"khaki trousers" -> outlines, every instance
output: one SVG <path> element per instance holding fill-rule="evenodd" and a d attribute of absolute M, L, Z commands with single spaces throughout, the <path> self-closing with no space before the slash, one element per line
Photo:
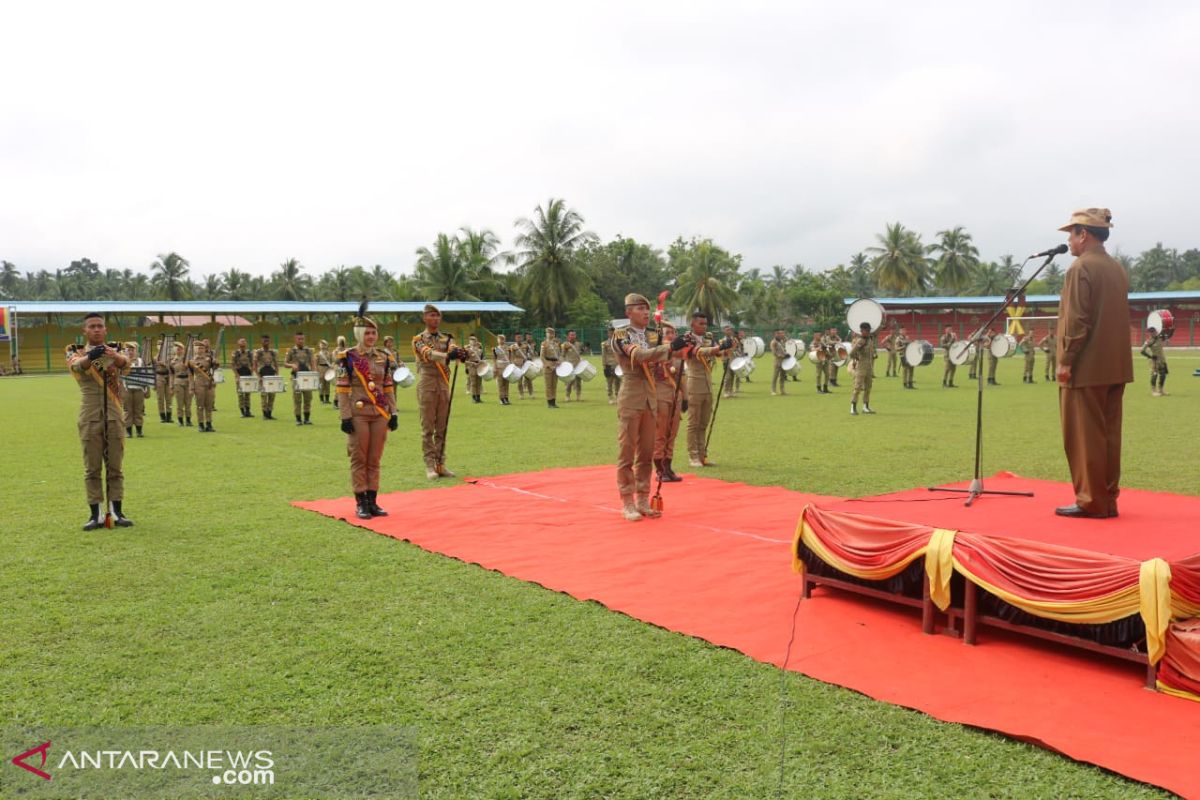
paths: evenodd
<path fill-rule="evenodd" d="M 508 398 L 509 382 L 500 376 L 497 376 L 496 381 L 497 383 L 498 395 L 501 400 L 507 400 Z"/>
<path fill-rule="evenodd" d="M 569 401 L 573 392 L 577 401 L 581 399 L 581 391 L 583 382 L 581 378 L 574 378 L 571 382 L 567 384 L 566 391 L 566 396 Z"/>
<path fill-rule="evenodd" d="M 275 393 L 261 393 L 260 396 L 261 410 L 265 413 L 273 413 L 273 409 L 275 401 Z"/>
<path fill-rule="evenodd" d="M 324 372 L 329 368 L 325 367 L 318 367 L 321 371 L 319 378 L 319 388 L 318 393 L 320 402 L 328 402 L 330 399 L 331 386 L 330 382 L 325 379 Z"/>
<path fill-rule="evenodd" d="M 418 406 L 420 422 L 422 430 L 422 445 L 423 459 L 427 468 L 434 468 L 443 463 L 444 451 L 441 438 L 445 427 L 450 402 L 449 387 L 440 378 L 431 385 L 418 389 Z"/>
<path fill-rule="evenodd" d="M 896 376 L 898 373 L 898 367 L 899 353 L 894 349 L 888 351 L 887 369 L 886 376 Z"/>
<path fill-rule="evenodd" d="M 852 398 L 852 403 L 857 403 L 861 393 L 864 407 L 870 407 L 870 396 L 873 383 L 873 376 L 861 376 L 855 375 Z"/>
<path fill-rule="evenodd" d="M 997 366 L 999 359 L 989 354 L 988 358 L 987 380 L 994 380 Z"/>
<path fill-rule="evenodd" d="M 1045 378 L 1048 380 L 1056 380 L 1056 353 L 1052 351 L 1046 354 L 1045 363 Z"/>
<path fill-rule="evenodd" d="M 191 386 L 188 380 L 176 377 L 174 390 L 176 403 L 176 417 L 180 420 L 191 417 Z"/>
<path fill-rule="evenodd" d="M 619 425 L 618 438 L 619 451 L 617 467 L 617 483 L 620 496 L 625 503 L 633 502 L 635 494 L 645 499 L 649 497 L 656 429 L 656 412 L 649 407 L 635 408 L 618 408 Z"/>
<path fill-rule="evenodd" d="M 1124 384 L 1074 388 L 1060 387 L 1060 409 L 1064 446 L 1078 505 L 1091 514 L 1103 514 L 1115 509 L 1119 492 Z"/>
<path fill-rule="evenodd" d="M 657 404 L 655 443 L 653 453 L 653 459 L 669 459 L 673 458 L 675 444 L 680 423 L 679 398 L 672 398 L 672 400 L 659 400 Z"/>
<path fill-rule="evenodd" d="M 778 383 L 778 392 L 785 395 L 786 383 L 789 377 L 783 369 L 780 363 L 776 363 L 773 370 L 771 386 L 771 391 L 775 392 Z"/>
<path fill-rule="evenodd" d="M 687 435 L 689 457 L 698 460 L 703 460 L 707 455 L 705 440 L 713 406 L 713 397 L 711 393 L 689 395 Z"/>
<path fill-rule="evenodd" d="M 558 377 L 554 369 L 557 365 L 547 362 L 543 375 L 545 386 L 545 396 L 548 401 L 552 400 L 556 401 Z"/>
<path fill-rule="evenodd" d="M 215 384 L 197 381 L 193 388 L 197 418 L 197 422 L 201 424 L 212 422 L 212 414 L 215 403 Z"/>
<path fill-rule="evenodd" d="M 85 486 L 88 504 L 101 504 L 105 499 L 105 494 L 102 490 L 101 471 L 104 470 L 104 481 L 108 501 L 123 501 L 123 460 L 125 431 L 121 419 L 109 416 L 107 432 L 107 459 L 105 459 L 104 437 L 105 427 L 100 421 L 98 411 L 91 413 L 92 419 L 80 419 L 78 427 L 82 448 L 85 473 Z"/>
<path fill-rule="evenodd" d="M 607 374 L 606 379 L 608 398 L 615 398 L 619 393 L 621 379 L 614 374 Z"/>
<path fill-rule="evenodd" d="M 944 385 L 949 385 L 953 383 L 957 366 L 955 363 L 946 358 L 944 370 L 943 381 Z"/>
<path fill-rule="evenodd" d="M 170 403 L 171 399 L 171 392 L 169 386 L 169 376 L 165 375 L 156 375 L 156 381 L 155 386 L 157 394 L 157 405 L 159 414 L 164 415 L 170 413 L 171 407 Z"/>
<path fill-rule="evenodd" d="M 145 392 L 139 390 L 130 389 L 125 394 L 123 399 L 124 411 L 124 427 L 128 428 L 135 427 L 142 427 L 144 420 Z"/>
<path fill-rule="evenodd" d="M 347 449 L 350 460 L 351 483 L 353 492 L 378 491 L 380 480 L 380 465 L 388 433 L 387 422 L 372 405 L 367 404 L 363 410 L 356 409 L 351 417 L 354 428 L 352 433 L 347 435 Z"/>
<path fill-rule="evenodd" d="M 312 390 L 306 390 L 302 391 L 293 391 L 294 416 L 309 415 L 311 412 L 313 394 Z"/>

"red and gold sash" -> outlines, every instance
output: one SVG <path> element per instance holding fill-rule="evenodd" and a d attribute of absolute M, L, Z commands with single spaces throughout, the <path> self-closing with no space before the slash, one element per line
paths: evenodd
<path fill-rule="evenodd" d="M 384 406 L 384 399 L 381 387 L 371 388 L 372 381 L 369 374 L 370 366 L 369 360 L 359 355 L 353 349 L 346 352 L 346 358 L 352 372 L 358 379 L 368 398 L 379 413 L 385 420 L 389 420 L 391 415 Z"/>

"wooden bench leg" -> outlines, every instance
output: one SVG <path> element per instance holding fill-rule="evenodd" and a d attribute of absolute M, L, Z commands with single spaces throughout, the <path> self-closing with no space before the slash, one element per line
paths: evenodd
<path fill-rule="evenodd" d="M 1146 688 L 1153 691 L 1157 691 L 1157 669 L 1156 665 L 1148 662 L 1147 664 L 1146 677 Z"/>
<path fill-rule="evenodd" d="M 807 579 L 805 579 L 803 583 L 802 596 L 803 599 L 810 599 L 812 594 L 813 582 Z"/>
<path fill-rule="evenodd" d="M 934 605 L 931 598 L 928 574 L 923 579 L 922 614 L 922 631 L 926 634 L 931 634 L 935 632 L 934 618 L 935 614 L 934 609 Z"/>
<path fill-rule="evenodd" d="M 976 642 L 978 588 L 968 579 L 965 583 L 963 619 L 963 642 L 973 646 Z"/>

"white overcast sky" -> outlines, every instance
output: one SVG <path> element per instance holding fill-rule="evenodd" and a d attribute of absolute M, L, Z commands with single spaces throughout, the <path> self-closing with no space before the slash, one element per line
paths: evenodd
<path fill-rule="evenodd" d="M 621 234 L 664 248 L 677 236 L 704 236 L 743 256 L 745 267 L 831 267 L 869 245 L 887 222 L 900 221 L 932 240 L 938 230 L 964 224 L 987 259 L 1054 246 L 1071 209 L 1097 204 L 1113 208 L 1115 246 L 1133 255 L 1161 240 L 1174 248 L 1200 247 L 1195 221 L 1200 182 L 1200 3 L 884 2 L 519 2 L 43 2 L 2 0 L 0 24 L 0 256 L 24 270 L 55 269 L 86 255 L 106 267 L 145 269 L 159 252 L 180 251 L 196 276 L 237 268 L 265 274 L 293 256 L 314 273 L 344 263 L 410 271 L 415 249 L 462 225 L 491 228 L 509 245 L 514 221 L 551 197 L 563 197 L 603 240 Z"/>

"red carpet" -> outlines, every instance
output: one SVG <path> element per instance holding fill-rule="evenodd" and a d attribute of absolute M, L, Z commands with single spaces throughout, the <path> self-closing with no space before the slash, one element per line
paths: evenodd
<path fill-rule="evenodd" d="M 805 503 L 861 513 L 1022 536 L 1021 528 L 1043 519 L 1058 532 L 1049 508 L 1069 502 L 1070 490 L 1064 485 L 999 477 L 986 480 L 988 488 L 1012 488 L 1000 482 L 1034 484 L 1036 499 L 984 497 L 971 509 L 962 508 L 962 498 L 900 503 L 904 498 L 924 500 L 937 495 L 920 490 L 884 498 L 888 502 L 851 501 L 694 477 L 664 490 L 667 517 L 627 524 L 620 518 L 613 467 L 604 466 L 490 477 L 470 483 L 379 498 L 383 507 L 419 504 L 439 527 L 412 531 L 407 514 L 361 522 L 353 518 L 352 497 L 294 504 L 582 599 L 594 600 L 636 618 L 742 652 L 756 660 L 781 665 L 801 581 L 790 569 L 790 542 Z M 922 635 L 917 612 L 821 589 L 800 609 L 789 669 L 945 720 L 999 731 L 1187 796 L 1200 796 L 1200 771 L 1193 752 L 1200 735 L 1200 704 L 1143 690 L 1142 667 L 987 630 L 975 648 L 948 637 Z M 1063 537 L 1089 537 L 1089 543 L 1132 558 L 1181 556 L 1197 538 L 1181 527 L 1167 538 L 1172 552 L 1145 553 L 1137 532 L 1162 525 L 1164 495 L 1128 491 L 1122 495 L 1120 520 L 1078 521 Z M 1171 497 L 1185 505 L 1186 519 L 1200 519 L 1200 499 Z"/>

